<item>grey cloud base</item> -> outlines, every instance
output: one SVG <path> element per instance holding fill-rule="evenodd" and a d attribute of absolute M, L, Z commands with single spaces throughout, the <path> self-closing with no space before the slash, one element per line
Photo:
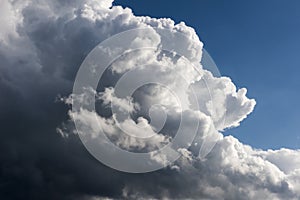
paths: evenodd
<path fill-rule="evenodd" d="M 241 143 L 231 136 L 222 137 L 210 153 L 205 159 L 199 159 L 191 150 L 182 151 L 183 156 L 174 165 L 158 171 L 144 174 L 131 174 L 119 172 L 105 166 L 93 158 L 83 146 L 76 133 L 74 125 L 69 119 L 68 112 L 70 108 L 62 102 L 58 101 L 58 97 L 70 95 L 77 70 L 88 53 L 99 43 L 110 36 L 132 28 L 161 27 L 185 34 L 188 39 L 180 44 L 186 51 L 187 58 L 200 68 L 202 45 L 193 29 L 181 23 L 176 25 L 171 19 L 155 19 L 148 17 L 135 17 L 130 9 L 116 6 L 112 7 L 112 1 L 107 0 L 97 1 L 90 0 L 62 1 L 55 0 L 13 1 L 3 0 L 0 4 L 0 114 L 1 131 L 0 152 L 0 199 L 87 199 L 120 198 L 134 199 L 147 198 L 157 198 L 232 199 L 300 199 L 300 164 L 296 158 L 300 156 L 300 151 L 286 149 L 267 151 L 257 150 Z M 247 99 L 245 89 L 237 90 L 229 78 L 216 78 L 205 72 L 209 85 L 214 89 L 212 95 L 219 98 L 214 98 L 214 105 L 218 105 L 215 112 L 211 112 L 210 105 L 203 103 L 202 108 L 205 115 L 214 122 L 217 131 L 236 126 L 254 109 L 255 101 Z M 200 83 L 194 83 L 200 97 L 206 99 L 204 90 Z M 226 92 L 219 97 L 219 91 Z"/>

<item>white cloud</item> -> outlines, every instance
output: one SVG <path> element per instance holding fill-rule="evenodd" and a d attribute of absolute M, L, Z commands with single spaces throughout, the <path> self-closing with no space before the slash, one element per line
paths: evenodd
<path fill-rule="evenodd" d="M 300 160 L 298 159 L 296 159 L 300 157 L 300 150 L 296 150 L 286 149 L 285 148 L 278 150 L 259 151 L 258 150 L 257 155 L 262 157 L 262 158 L 267 160 L 270 162 L 275 164 L 279 169 L 288 174 L 291 173 L 296 170 L 300 169 Z"/>
<path fill-rule="evenodd" d="M 200 146 L 207 135 L 218 141 L 216 145 L 205 159 L 200 159 L 196 156 L 199 151 L 181 149 L 180 151 L 184 156 L 176 164 L 172 173 L 177 173 L 174 177 L 164 176 L 162 171 L 158 179 L 154 180 L 149 178 L 147 185 L 142 186 L 140 181 L 125 181 L 123 192 L 124 197 L 175 198 L 232 199 L 300 199 L 300 172 L 299 151 L 286 149 L 264 151 L 255 149 L 241 143 L 231 136 L 227 137 L 222 137 L 219 132 L 227 128 L 239 126 L 240 122 L 248 116 L 254 109 L 255 101 L 246 97 L 246 89 L 237 89 L 230 79 L 225 77 L 217 78 L 201 68 L 200 63 L 203 45 L 193 29 L 182 23 L 176 24 L 170 19 L 156 19 L 148 17 L 136 17 L 130 9 L 124 9 L 117 6 L 111 7 L 112 1 L 108 0 L 96 1 L 92 0 L 60 1 L 9 1 L 3 0 L 0 7 L 0 51 L 3 61 L 0 65 L 1 75 L 8 85 L 26 97 L 34 96 L 36 91 L 31 89 L 40 86 L 42 91 L 57 85 L 64 87 L 69 85 L 82 60 L 93 47 L 110 36 L 129 29 L 146 27 L 163 28 L 186 35 L 183 40 L 176 40 L 176 34 L 168 40 L 161 41 L 156 32 L 152 32 L 152 40 L 146 40 L 136 39 L 132 45 L 132 49 L 137 48 L 140 44 L 149 43 L 163 46 L 175 40 L 171 45 L 178 45 L 182 50 L 180 54 L 185 56 L 191 62 L 187 64 L 182 57 L 175 61 L 173 55 L 165 55 L 158 59 L 159 53 L 151 51 L 141 51 L 134 54 L 129 54 L 121 60 L 114 63 L 115 73 L 119 74 L 133 69 L 139 72 L 150 71 L 146 68 L 140 67 L 140 63 L 156 66 L 145 76 L 140 76 L 135 79 L 151 78 L 155 80 L 164 80 L 171 91 L 177 91 L 183 103 L 183 116 L 191 121 L 196 120 L 200 122 L 196 141 Z M 123 134 L 116 125 L 113 116 L 105 117 L 92 111 L 82 110 L 69 114 L 74 118 L 82 123 L 87 129 L 90 137 L 97 138 L 100 126 L 115 143 L 125 149 L 152 150 L 170 141 L 169 136 L 173 136 L 180 118 L 178 112 L 177 99 L 173 97 L 165 90 L 150 86 L 139 91 L 141 96 L 136 98 L 139 106 L 130 99 L 116 97 L 113 89 L 107 89 L 100 96 L 106 105 L 112 101 L 124 111 L 135 112 L 146 110 L 153 104 L 161 104 L 164 111 L 169 112 L 169 119 L 161 133 L 155 132 L 145 115 L 135 120 L 131 119 L 121 120 L 118 126 L 134 135 L 155 136 L 148 140 L 142 140 Z M 189 87 L 193 88 L 199 98 L 200 110 L 195 109 L 196 102 L 191 100 Z M 188 135 L 191 127 L 187 125 L 183 128 Z M 201 73 L 197 74 L 191 64 L 199 69 Z M 160 162 L 164 162 L 164 158 L 156 158 Z M 83 101 L 89 101 L 81 97 Z M 71 103 L 70 99 L 66 102 Z"/>

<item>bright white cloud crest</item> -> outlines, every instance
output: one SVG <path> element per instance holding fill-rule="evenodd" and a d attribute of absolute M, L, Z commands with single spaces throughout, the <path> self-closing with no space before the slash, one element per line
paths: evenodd
<path fill-rule="evenodd" d="M 22 83 L 18 77 L 22 77 L 24 69 L 17 69 L 14 55 L 19 55 L 24 63 L 29 63 L 26 70 L 37 76 L 45 72 L 49 73 L 54 80 L 66 81 L 76 66 L 71 65 L 72 61 L 83 55 L 88 55 L 79 70 L 72 96 L 64 100 L 73 106 L 70 116 L 75 122 L 82 141 L 91 153 L 106 164 L 120 170 L 130 172 L 147 172 L 171 165 L 167 170 L 173 170 L 180 174 L 184 183 L 189 183 L 190 188 L 183 190 L 177 189 L 183 186 L 180 180 L 174 182 L 175 191 L 166 191 L 163 186 L 159 187 L 158 196 L 150 189 L 128 181 L 123 190 L 123 198 L 149 197 L 223 199 L 300 199 L 300 168 L 296 158 L 300 156 L 300 151 L 283 149 L 275 151 L 267 151 L 257 150 L 241 143 L 231 136 L 224 137 L 220 132 L 228 128 L 235 127 L 253 111 L 256 101 L 246 98 L 246 88 L 237 89 L 228 77 L 216 77 L 202 66 L 203 45 L 194 30 L 183 23 L 176 24 L 170 19 L 159 19 L 135 16 L 130 9 L 112 5 L 111 0 L 42 1 L 4 1 L 2 9 L 11 16 L 12 22 L 0 31 L 0 50 L 7 64 L 6 74 L 15 74 L 15 88 L 22 88 Z M 64 134 L 71 134 L 73 130 L 66 130 Z M 94 155 L 100 150 L 100 155 Z M 160 185 L 159 179 L 156 183 Z"/>

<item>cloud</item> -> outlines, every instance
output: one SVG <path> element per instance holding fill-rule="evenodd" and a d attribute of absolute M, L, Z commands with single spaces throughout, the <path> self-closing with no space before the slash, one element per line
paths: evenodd
<path fill-rule="evenodd" d="M 255 101 L 246 97 L 246 89 L 237 89 L 230 79 L 226 77 L 217 78 L 200 66 L 203 45 L 193 29 L 182 23 L 176 24 L 170 19 L 159 19 L 135 16 L 130 9 L 112 5 L 112 1 L 77 0 L 49 1 L 44 0 L 22 1 L 13 1 L 3 0 L 0 7 L 0 71 L 0 89 L 1 129 L 0 154 L 1 164 L 0 195 L 1 199 L 77 199 L 126 198 L 130 199 L 149 198 L 244 199 L 300 199 L 300 165 L 295 158 L 299 156 L 299 151 L 286 149 L 262 151 L 243 144 L 231 136 L 223 137 L 220 132 L 227 128 L 235 127 L 254 110 Z M 97 138 L 99 120 L 114 143 L 128 150 L 146 151 L 160 147 L 176 133 L 181 119 L 176 98 L 171 95 L 169 90 L 177 92 L 182 98 L 184 118 L 188 122 L 199 121 L 199 126 L 193 146 L 188 149 L 182 148 L 178 151 L 184 155 L 171 166 L 151 173 L 135 175 L 119 172 L 103 165 L 94 159 L 86 150 L 79 139 L 73 123 L 69 119 L 68 112 L 70 108 L 66 105 L 55 101 L 58 96 L 67 96 L 71 94 L 76 73 L 87 54 L 100 42 L 115 34 L 128 30 L 152 26 L 151 40 L 138 38 L 131 44 L 133 49 L 145 44 L 180 47 L 180 52 L 189 62 L 180 57 L 158 51 L 148 50 L 129 53 L 114 63 L 103 79 L 107 85 L 114 83 L 120 75 L 130 70 L 140 74 L 135 80 L 155 79 L 162 80 L 168 85 L 170 90 L 149 84 L 133 93 L 133 100 L 115 96 L 115 89 L 106 89 L 106 85 L 98 86 L 102 91 L 97 102 L 97 112 L 82 110 L 71 114 L 87 125 L 93 137 Z M 149 141 L 141 140 L 120 134 L 115 125 L 108 107 L 113 102 L 121 110 L 119 117 L 121 128 L 131 133 L 139 134 L 137 126 L 143 127 L 144 134 L 156 136 Z M 210 153 L 204 158 L 199 158 L 200 146 L 208 136 L 218 141 Z M 174 33 L 173 37 L 162 40 L 155 28 L 169 30 Z M 167 113 L 164 126 L 152 121 L 163 113 Z M 194 90 L 200 102 L 195 102 L 186 86 Z M 133 120 L 124 120 L 121 114 L 131 112 Z M 186 134 L 190 134 L 192 126 L 187 125 L 182 128 Z M 155 66 L 151 69 L 140 67 L 140 63 Z M 176 32 L 185 35 L 180 41 L 176 36 Z M 164 162 L 164 158 L 152 156 L 159 162 Z M 58 127 L 62 134 L 69 137 L 63 137 L 56 131 Z M 147 112 L 151 105 L 159 105 L 151 110 Z M 161 130 L 161 134 L 157 134 L 153 129 Z M 192 65 L 201 71 L 197 74 Z M 208 96 L 207 89 L 212 92 Z"/>

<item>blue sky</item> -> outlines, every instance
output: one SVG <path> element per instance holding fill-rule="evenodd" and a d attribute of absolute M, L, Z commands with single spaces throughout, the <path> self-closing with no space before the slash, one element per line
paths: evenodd
<path fill-rule="evenodd" d="M 300 96 L 299 92 L 300 82 L 299 76 L 300 68 L 300 1 L 294 0 L 285 1 L 271 0 L 260 1 L 220 0 L 190 0 L 182 1 L 160 0 L 116 0 L 115 4 L 131 7 L 136 15 L 147 15 L 153 17 L 169 17 L 178 22 L 183 21 L 188 25 L 193 27 L 205 44 L 205 48 L 210 54 L 216 63 L 222 75 L 229 76 L 238 87 L 246 87 L 248 91 L 248 96 L 256 99 L 257 105 L 253 113 L 242 123 L 240 127 L 229 130 L 224 133 L 233 135 L 243 142 L 257 148 L 266 149 L 270 148 L 277 149 L 283 147 L 295 149 L 300 147 L 300 136 L 299 129 L 300 119 L 299 115 L 300 107 Z"/>

